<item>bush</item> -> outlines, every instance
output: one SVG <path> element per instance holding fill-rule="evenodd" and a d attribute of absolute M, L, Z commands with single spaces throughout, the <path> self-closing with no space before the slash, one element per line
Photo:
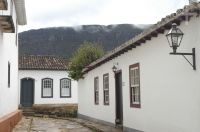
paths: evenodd
<path fill-rule="evenodd" d="M 69 69 L 69 75 L 72 79 L 77 80 L 78 80 L 83 77 L 83 75 L 82 70 L 88 65 L 92 62 L 96 60 L 104 55 L 104 51 L 102 47 L 95 43 L 88 42 L 84 42 L 75 52 L 70 60 Z"/>

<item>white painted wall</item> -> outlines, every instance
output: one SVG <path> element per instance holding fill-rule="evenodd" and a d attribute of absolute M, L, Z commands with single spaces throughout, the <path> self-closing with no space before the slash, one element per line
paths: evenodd
<path fill-rule="evenodd" d="M 10 113 L 18 109 L 18 47 L 17 34 L 16 36 L 17 31 L 16 16 L 15 9 L 13 6 L 13 20 L 15 24 L 15 28 L 16 32 L 14 33 L 2 33 L 2 31 L 0 31 L 0 118 L 5 115 Z M 10 62 L 11 66 L 11 81 L 10 88 L 8 88 L 8 62 Z"/>
<path fill-rule="evenodd" d="M 35 89 L 34 100 L 34 104 L 63 104 L 72 103 L 76 103 L 78 102 L 77 98 L 78 94 L 77 87 L 77 81 L 71 80 L 71 98 L 60 98 L 60 79 L 65 78 L 69 78 L 68 76 L 68 72 L 66 71 L 55 71 L 45 70 L 47 71 L 41 70 L 19 70 L 19 89 L 20 87 L 20 80 L 24 78 L 30 78 L 35 79 Z M 41 87 L 42 79 L 45 78 L 52 78 L 53 80 L 53 98 L 41 98 Z"/>
<path fill-rule="evenodd" d="M 151 40 L 132 50 L 110 61 L 91 71 L 87 74 L 85 74 L 85 78 L 78 82 L 79 102 L 78 112 L 83 115 L 113 123 L 115 122 L 115 92 L 114 75 L 112 72 L 113 63 L 119 62 L 119 67 L 122 71 L 122 81 L 124 82 L 123 91 L 123 110 L 124 126 L 147 132 L 200 132 L 200 58 L 200 18 L 192 18 L 188 24 L 182 23 L 179 27 L 185 34 L 181 46 L 177 51 L 184 52 L 192 52 L 192 48 L 195 47 L 196 51 L 197 70 L 195 72 L 187 61 L 181 56 L 168 55 L 172 50 L 168 45 L 165 35 L 168 31 Z M 140 62 L 141 100 L 141 108 L 130 108 L 129 81 L 129 65 Z M 103 106 L 103 92 L 102 79 L 104 73 L 109 73 L 110 93 L 110 106 Z M 94 105 L 94 91 L 93 84 L 95 76 L 99 76 L 100 87 L 100 100 L 99 105 Z"/>

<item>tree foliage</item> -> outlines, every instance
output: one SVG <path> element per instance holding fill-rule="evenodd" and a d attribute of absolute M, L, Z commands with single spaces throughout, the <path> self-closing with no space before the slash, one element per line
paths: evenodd
<path fill-rule="evenodd" d="M 102 56 L 104 55 L 104 51 L 102 47 L 95 43 L 88 42 L 84 42 L 75 52 L 70 60 L 69 69 L 69 75 L 72 79 L 77 80 L 78 80 L 83 77 L 83 75 L 82 70 L 88 65 L 92 62 L 96 60 Z"/>

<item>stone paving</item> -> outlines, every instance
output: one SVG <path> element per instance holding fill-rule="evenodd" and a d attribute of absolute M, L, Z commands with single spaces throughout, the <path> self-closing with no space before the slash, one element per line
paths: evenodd
<path fill-rule="evenodd" d="M 22 119 L 13 130 L 12 132 L 122 132 L 122 130 L 109 126 L 92 122 L 76 118 L 60 119 L 47 118 L 29 117 L 23 117 Z"/>

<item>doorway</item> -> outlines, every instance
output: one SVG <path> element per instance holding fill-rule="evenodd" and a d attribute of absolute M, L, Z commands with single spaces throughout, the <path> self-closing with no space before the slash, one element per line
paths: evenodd
<path fill-rule="evenodd" d="M 121 70 L 116 72 L 115 73 L 115 86 L 116 94 L 115 92 L 116 96 L 115 94 L 116 100 L 116 119 L 115 121 L 116 125 L 124 126 L 123 125 L 123 99 L 122 94 L 123 96 L 122 91 L 122 74 Z"/>
<path fill-rule="evenodd" d="M 32 107 L 32 106 L 34 102 L 34 79 L 28 78 L 23 78 L 25 79 L 21 79 L 21 86 L 20 103 L 22 107 Z"/>

